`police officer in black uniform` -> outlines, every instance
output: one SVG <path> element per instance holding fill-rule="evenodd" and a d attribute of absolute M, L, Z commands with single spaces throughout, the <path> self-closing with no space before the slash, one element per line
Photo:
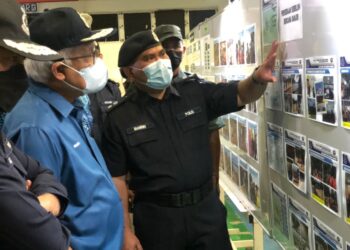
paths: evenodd
<path fill-rule="evenodd" d="M 193 77 L 171 84 L 172 74 L 171 62 L 155 34 L 150 31 L 142 31 L 133 35 L 125 41 L 120 50 L 118 64 L 127 76 L 132 86 L 122 100 L 110 110 L 105 121 L 105 128 L 102 142 L 105 159 L 121 195 L 125 211 L 125 231 L 124 248 L 129 249 L 142 249 L 139 240 L 144 250 L 219 250 L 232 249 L 227 230 L 225 208 L 213 190 L 212 181 L 212 162 L 208 137 L 208 121 L 225 114 L 239 110 L 247 103 L 257 100 L 264 92 L 269 81 L 276 81 L 272 74 L 278 45 L 274 43 L 271 50 L 263 64 L 248 78 L 239 82 L 227 84 L 215 84 L 208 82 L 198 84 L 198 78 Z M 135 235 L 131 232 L 127 211 L 127 193 L 125 178 L 126 173 L 131 173 L 130 187 L 135 193 L 134 217 Z"/>
<path fill-rule="evenodd" d="M 0 249 L 6 250 L 39 249 L 56 249 L 65 250 L 69 248 L 69 242 L 70 232 L 60 222 L 57 218 L 63 214 L 68 202 L 66 189 L 57 181 L 49 170 L 41 167 L 39 163 L 24 154 L 20 151 L 0 132 Z M 28 37 L 25 13 L 20 8 L 15 0 L 3 0 L 1 3 L 0 14 L 0 71 L 5 72 L 11 70 L 24 60 L 24 56 L 36 60 L 60 60 L 61 58 L 57 53 L 45 47 L 36 45 L 30 42 Z M 4 88 L 7 92 L 2 94 L 13 94 L 8 92 L 12 88 Z M 8 79 L 13 83 L 12 79 Z"/>
<path fill-rule="evenodd" d="M 185 54 L 186 48 L 184 45 L 181 30 L 178 26 L 170 24 L 164 24 L 156 27 L 154 31 L 158 37 L 162 45 L 170 59 L 173 71 L 173 81 L 180 81 L 192 75 L 191 73 L 182 71 L 180 67 L 182 60 L 184 52 Z M 210 133 L 209 137 L 213 163 L 213 185 L 219 193 L 219 171 L 221 143 L 220 140 L 219 129 L 225 126 L 223 120 L 219 117 L 209 122 L 209 129 Z"/>

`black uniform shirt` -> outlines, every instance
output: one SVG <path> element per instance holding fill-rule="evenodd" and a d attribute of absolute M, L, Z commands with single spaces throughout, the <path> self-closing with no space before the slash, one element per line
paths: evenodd
<path fill-rule="evenodd" d="M 106 118 L 102 147 L 104 155 L 112 176 L 121 176 L 130 171 L 131 175 L 130 188 L 138 192 L 150 192 L 173 193 L 181 192 L 200 187 L 212 177 L 212 163 L 208 137 L 208 121 L 225 114 L 242 109 L 237 104 L 237 84 L 220 84 L 206 83 L 198 84 L 198 78 L 192 77 L 174 83 L 168 88 L 162 101 L 154 98 L 145 93 L 133 87 L 131 93 L 127 93 L 120 103 L 111 109 Z"/>
<path fill-rule="evenodd" d="M 68 202 L 66 189 L 54 179 L 55 178 L 50 171 L 41 167 L 39 163 L 33 160 L 21 152 L 0 133 L 0 249 L 50 249 L 54 250 L 68 249 L 69 241 L 69 232 L 59 221 L 59 220 L 42 208 L 36 197 L 42 194 L 47 193 L 55 194 L 61 201 L 61 213 L 65 210 Z M 26 191 L 26 180 L 32 180 L 30 191 Z"/>
<path fill-rule="evenodd" d="M 91 134 L 94 138 L 98 146 L 101 148 L 101 139 L 103 124 L 104 120 L 106 116 L 108 107 L 119 101 L 121 97 L 121 94 L 119 88 L 119 84 L 109 79 L 106 85 L 101 91 L 89 95 L 90 101 L 90 107 L 93 118 L 93 123 L 92 127 Z"/>

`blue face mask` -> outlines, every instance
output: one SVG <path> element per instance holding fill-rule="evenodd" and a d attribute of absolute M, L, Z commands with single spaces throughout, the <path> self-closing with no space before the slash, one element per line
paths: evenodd
<path fill-rule="evenodd" d="M 146 74 L 147 78 L 146 86 L 150 87 L 150 88 L 158 90 L 162 90 L 170 86 L 172 80 L 173 74 L 171 63 L 172 62 L 168 59 L 160 59 L 150 64 L 141 70 Z M 142 69 L 134 68 L 140 70 Z"/>

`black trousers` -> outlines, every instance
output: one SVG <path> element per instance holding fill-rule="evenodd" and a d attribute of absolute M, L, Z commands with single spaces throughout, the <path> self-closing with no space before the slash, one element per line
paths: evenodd
<path fill-rule="evenodd" d="M 135 204 L 134 211 L 134 222 L 135 232 L 144 250 L 232 250 L 231 244 L 228 234 L 226 220 L 226 209 L 219 199 L 219 198 L 214 190 L 203 200 L 195 205 L 181 208 L 163 207 L 150 202 L 139 201 Z"/>

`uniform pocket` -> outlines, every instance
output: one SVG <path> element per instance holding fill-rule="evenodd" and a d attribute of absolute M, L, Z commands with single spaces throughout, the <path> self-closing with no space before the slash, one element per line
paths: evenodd
<path fill-rule="evenodd" d="M 202 112 L 202 108 L 198 106 L 198 107 L 191 108 L 183 112 L 177 114 L 176 116 L 179 123 L 183 131 L 187 131 L 204 125 L 208 122 L 203 111 Z"/>
<path fill-rule="evenodd" d="M 126 133 L 127 133 L 128 142 L 130 146 L 136 146 L 145 143 L 153 141 L 156 141 L 158 138 L 154 124 L 150 123 L 146 123 L 144 124 L 136 125 L 136 126 L 128 128 L 127 129 Z"/>

